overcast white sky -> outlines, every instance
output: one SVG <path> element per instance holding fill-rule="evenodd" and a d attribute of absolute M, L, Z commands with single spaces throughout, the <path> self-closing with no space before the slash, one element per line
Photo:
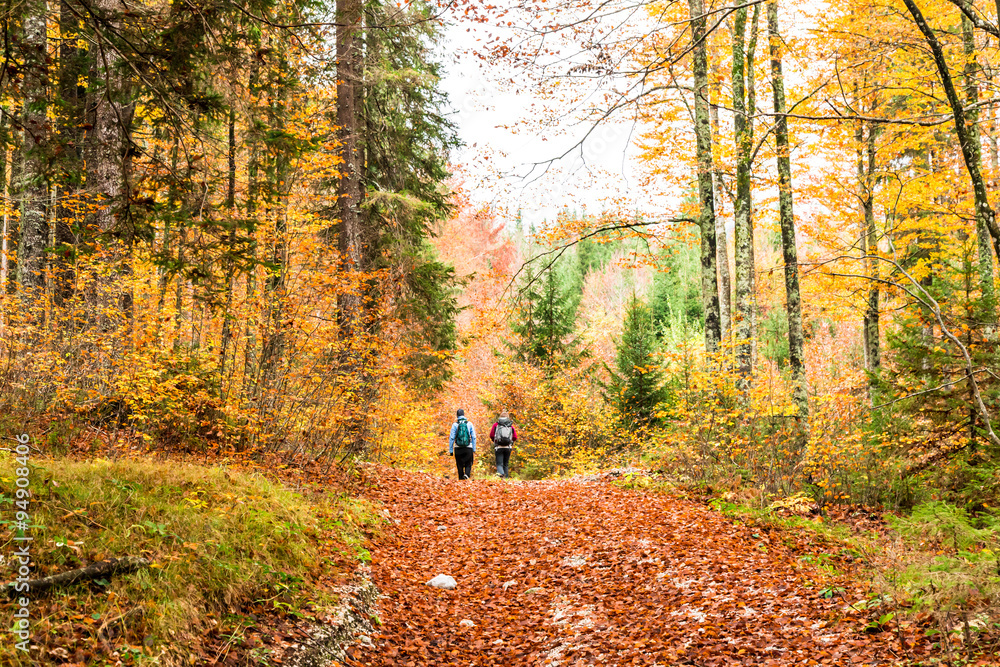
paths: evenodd
<path fill-rule="evenodd" d="M 510 129 L 532 112 L 532 105 L 544 102 L 529 89 L 517 89 L 508 82 L 513 73 L 508 71 L 486 71 L 484 62 L 468 53 L 501 29 L 453 20 L 446 28 L 440 49 L 446 73 L 441 85 L 449 96 L 460 136 L 466 145 L 453 153 L 453 164 L 465 180 L 465 185 L 475 200 L 495 204 L 501 214 L 512 220 L 519 208 L 526 223 L 538 223 L 546 219 L 551 220 L 564 208 L 600 213 L 607 198 L 615 198 L 632 210 L 659 211 L 670 208 L 671 201 L 653 200 L 638 186 L 639 179 L 630 158 L 636 154 L 632 124 L 624 122 L 609 122 L 598 129 L 583 146 L 586 168 L 578 151 L 555 164 L 548 174 L 534 182 L 515 176 L 529 173 L 533 163 L 543 162 L 559 155 L 575 142 L 583 128 L 568 136 L 540 136 L 524 128 L 517 131 Z M 824 0 L 809 0 L 804 7 L 783 7 L 782 22 L 784 35 L 793 39 L 805 36 L 813 25 L 815 12 L 826 4 Z M 790 53 L 786 55 L 786 83 L 791 86 L 810 65 Z"/>
<path fill-rule="evenodd" d="M 488 72 L 481 61 L 467 52 L 488 35 L 481 26 L 463 23 L 448 25 L 442 45 L 446 72 L 441 86 L 449 96 L 460 136 L 465 146 L 452 154 L 456 171 L 464 176 L 466 187 L 476 201 L 493 203 L 510 219 L 521 209 L 525 224 L 554 219 L 558 211 L 567 208 L 598 213 L 604 208 L 602 201 L 609 197 L 630 197 L 638 200 L 642 198 L 626 156 L 631 125 L 623 123 L 610 123 L 598 129 L 583 146 L 583 160 L 578 151 L 553 165 L 549 172 L 534 182 L 517 176 L 530 172 L 533 163 L 548 161 L 562 153 L 576 141 L 568 137 L 541 136 L 527 130 L 507 129 L 532 113 L 531 105 L 542 101 L 530 90 L 499 83 L 500 78 L 509 78 L 510 73 Z"/>

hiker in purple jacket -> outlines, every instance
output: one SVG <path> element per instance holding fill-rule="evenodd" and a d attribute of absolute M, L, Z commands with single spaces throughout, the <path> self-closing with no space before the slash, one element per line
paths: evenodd
<path fill-rule="evenodd" d="M 490 431 L 490 438 L 494 445 L 497 471 L 497 475 L 502 478 L 509 478 L 509 462 L 514 442 L 518 441 L 516 429 L 507 411 L 502 411 Z"/>

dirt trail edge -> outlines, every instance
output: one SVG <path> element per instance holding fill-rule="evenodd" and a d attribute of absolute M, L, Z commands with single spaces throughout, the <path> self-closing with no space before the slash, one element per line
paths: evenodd
<path fill-rule="evenodd" d="M 848 610 L 848 603 L 865 598 L 864 590 L 847 583 L 843 595 L 827 600 L 809 580 L 817 577 L 775 534 L 738 524 L 705 506 L 671 497 L 624 490 L 603 481 L 578 480 L 522 483 L 489 480 L 464 482 L 379 467 L 371 496 L 385 505 L 393 522 L 374 543 L 372 578 L 383 595 L 379 604 L 381 625 L 372 637 L 375 646 L 350 648 L 347 663 L 354 666 L 501 665 L 900 665 L 930 650 L 916 628 L 866 635 L 867 614 Z M 458 588 L 448 592 L 424 584 L 438 573 L 455 577 Z"/>

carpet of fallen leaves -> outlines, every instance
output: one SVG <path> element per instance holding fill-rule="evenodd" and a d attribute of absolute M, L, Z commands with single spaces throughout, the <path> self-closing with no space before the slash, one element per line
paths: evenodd
<path fill-rule="evenodd" d="M 663 495 L 622 489 L 602 480 L 522 482 L 445 480 L 430 475 L 380 468 L 370 494 L 387 508 L 391 523 L 374 542 L 372 573 L 381 592 L 379 634 L 373 637 L 374 647 L 357 645 L 349 652 L 351 666 L 510 665 L 901 665 L 925 658 L 931 649 L 920 627 L 892 625 L 886 632 L 870 626 L 870 612 L 852 610 L 849 603 L 866 598 L 864 586 L 844 578 L 837 596 L 826 599 L 815 582 L 822 578 L 779 533 L 737 523 L 701 504 Z M 448 592 L 424 584 L 438 573 L 455 577 L 458 588 Z"/>

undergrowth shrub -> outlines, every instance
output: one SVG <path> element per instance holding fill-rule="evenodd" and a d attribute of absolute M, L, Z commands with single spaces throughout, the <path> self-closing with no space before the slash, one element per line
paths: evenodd
<path fill-rule="evenodd" d="M 918 606 L 937 610 L 972 609 L 1000 611 L 1000 514 L 993 512 L 970 513 L 943 501 L 932 501 L 915 506 L 908 516 L 890 517 L 890 525 L 897 532 L 906 548 L 895 554 L 899 560 L 898 575 L 893 584 Z"/>
<path fill-rule="evenodd" d="M 902 502 L 908 500 L 897 485 L 906 460 L 900 453 L 898 439 L 869 429 L 870 410 L 855 392 L 833 393 L 811 400 L 807 439 L 803 438 L 789 382 L 756 383 L 745 393 L 733 365 L 717 358 L 704 366 L 681 352 L 669 357 L 668 374 L 673 400 L 663 405 L 663 427 L 650 434 L 649 464 L 699 485 L 745 485 L 755 487 L 772 496 L 786 496 L 805 490 L 820 504 Z"/>
<path fill-rule="evenodd" d="M 616 419 L 604 407 L 599 394 L 588 379 L 586 370 L 567 369 L 555 376 L 548 375 L 545 370 L 528 364 L 504 360 L 502 378 L 481 399 L 489 411 L 494 414 L 506 409 L 517 426 L 519 438 L 511 462 L 513 475 L 535 479 L 589 469 L 612 457 L 628 452 L 629 440 L 615 429 Z M 488 432 L 481 436 L 482 442 L 488 446 Z"/>

